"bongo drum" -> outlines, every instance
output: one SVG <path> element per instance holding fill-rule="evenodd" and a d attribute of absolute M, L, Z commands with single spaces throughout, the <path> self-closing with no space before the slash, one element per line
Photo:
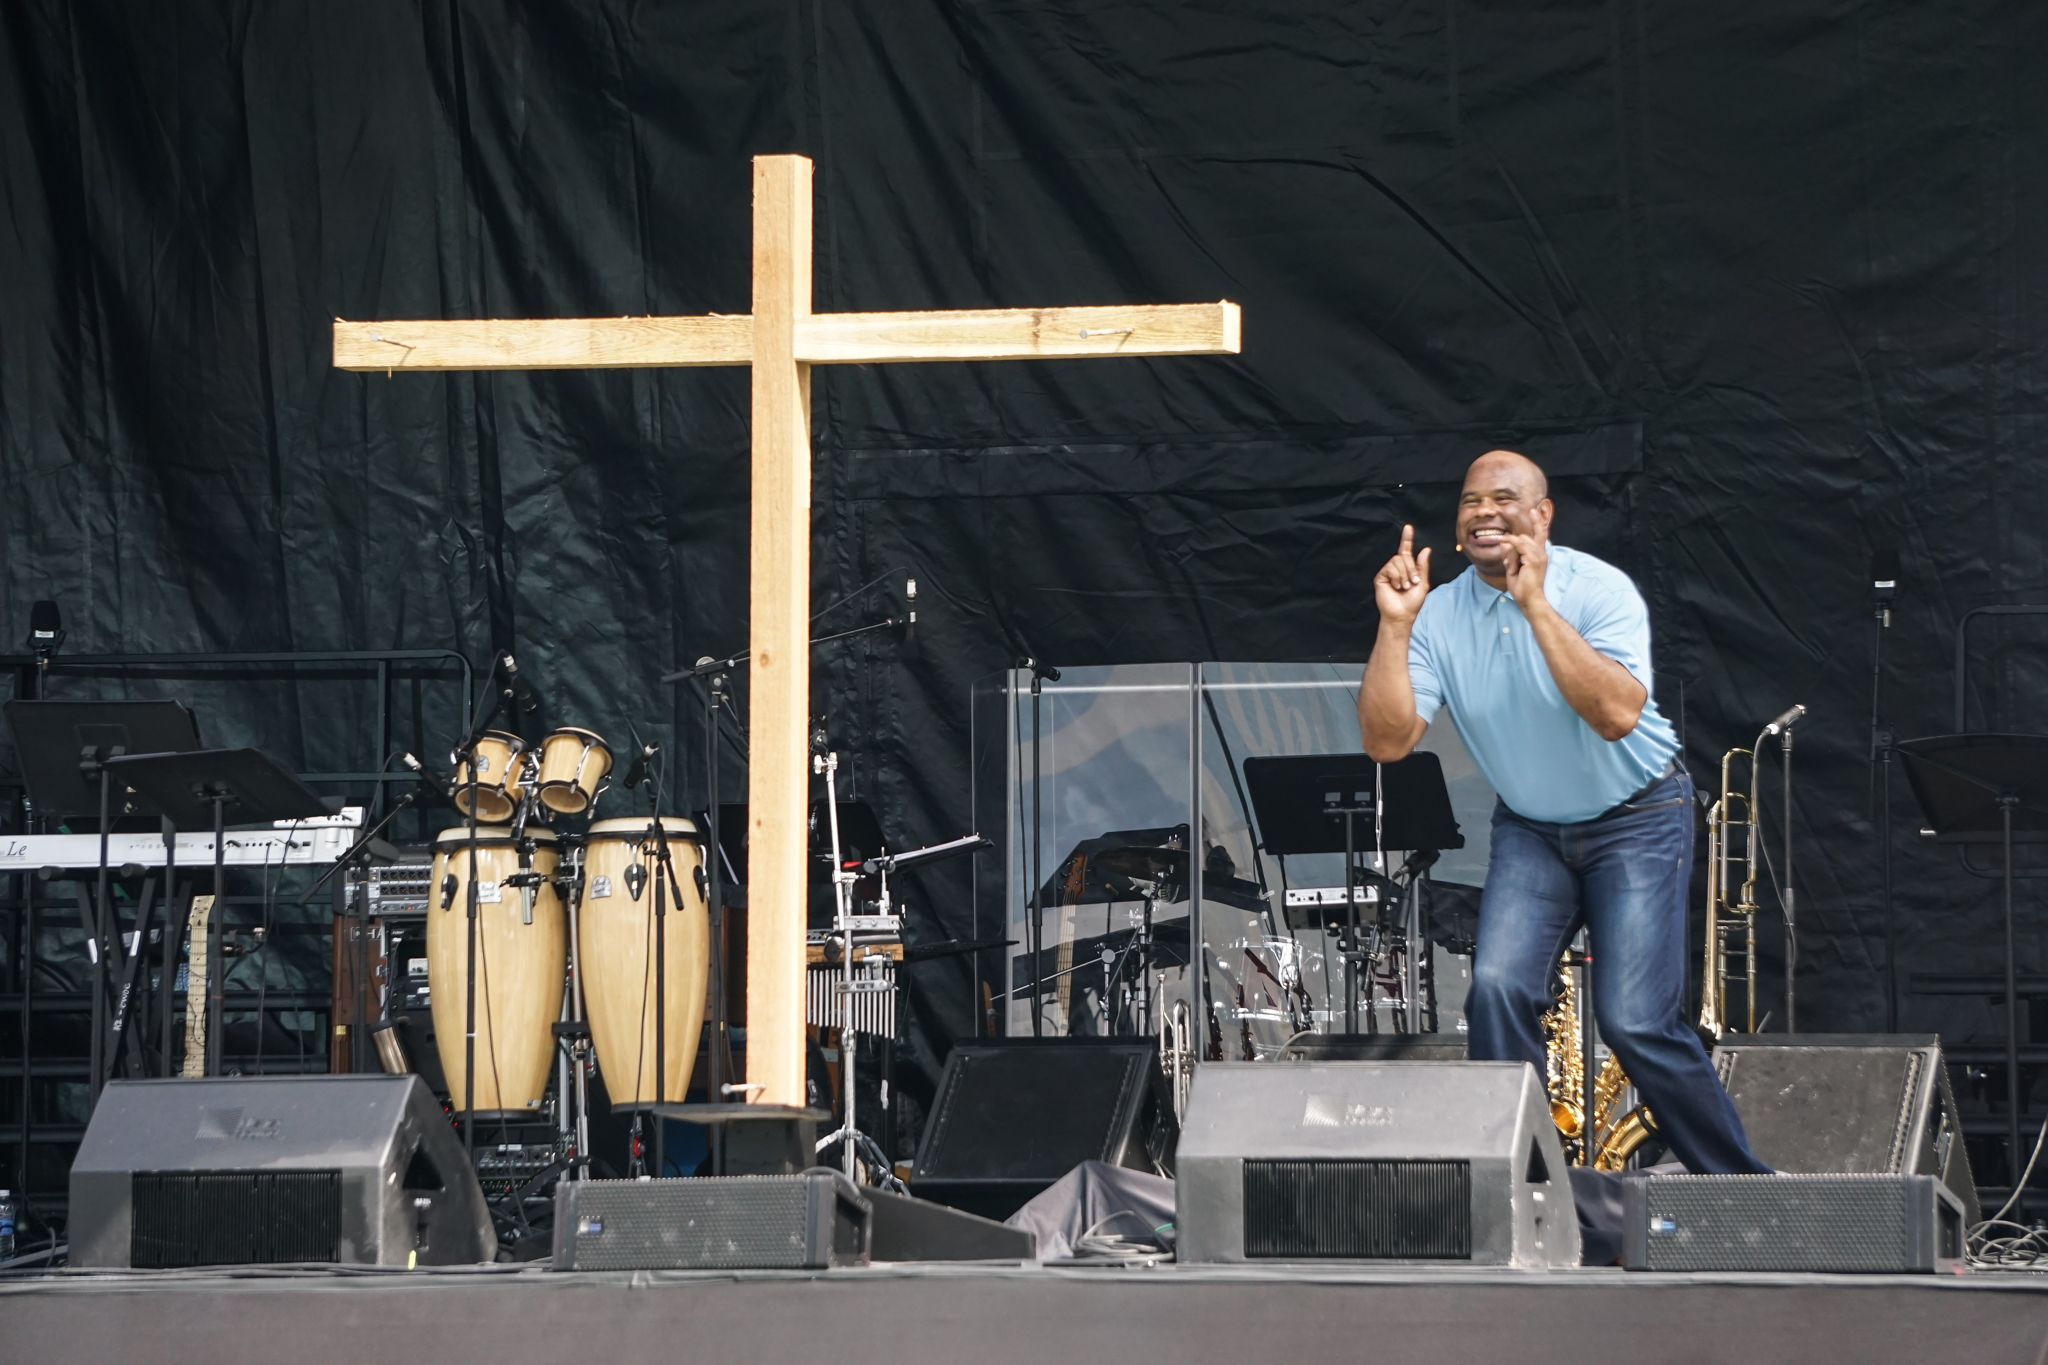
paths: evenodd
<path fill-rule="evenodd" d="M 473 746 L 476 767 L 475 814 L 478 821 L 500 823 L 511 819 L 524 792 L 521 773 L 525 742 L 515 735 L 495 730 L 485 732 Z M 470 813 L 470 763 L 466 760 L 458 766 L 451 798 L 455 807 L 466 815 Z"/>
<path fill-rule="evenodd" d="M 520 871 L 518 851 L 508 826 L 480 827 L 474 847 L 478 895 L 476 988 L 475 1103 L 477 1113 L 525 1113 L 538 1107 L 546 1090 L 555 1051 L 551 1025 L 559 1016 L 567 953 L 566 916 L 551 878 L 559 858 L 554 834 L 531 826 L 527 831 L 537 842 L 532 869 L 542 880 L 530 889 L 504 883 Z M 435 840 L 427 918 L 429 976 L 436 1041 L 455 1110 L 463 1110 L 468 972 L 468 883 L 472 849 L 466 825 L 442 831 Z"/>
<path fill-rule="evenodd" d="M 595 799 L 612 766 L 612 754 L 604 738 L 589 730 L 564 726 L 547 736 L 539 748 L 539 774 L 535 789 L 541 803 L 557 813 L 578 814 L 587 810 Z"/>
<path fill-rule="evenodd" d="M 664 929 L 666 1002 L 664 1064 L 666 1082 L 656 1094 L 654 904 L 659 847 L 650 837 L 650 819 L 605 819 L 590 826 L 585 843 L 583 893 L 577 926 L 587 1019 L 608 1093 L 616 1106 L 683 1100 L 692 1073 L 705 1006 L 709 961 L 709 926 L 706 902 L 697 887 L 695 870 L 702 862 L 694 822 L 682 817 L 664 817 L 673 874 Z"/>

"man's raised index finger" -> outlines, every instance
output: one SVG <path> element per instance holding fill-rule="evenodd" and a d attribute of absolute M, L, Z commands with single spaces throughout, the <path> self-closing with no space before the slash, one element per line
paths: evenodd
<path fill-rule="evenodd" d="M 1413 529 L 1412 524 L 1404 524 L 1401 539 L 1399 551 L 1404 557 L 1412 553 L 1413 539 Z"/>

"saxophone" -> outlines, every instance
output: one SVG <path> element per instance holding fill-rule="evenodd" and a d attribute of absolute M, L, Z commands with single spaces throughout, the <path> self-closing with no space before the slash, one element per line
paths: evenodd
<path fill-rule="evenodd" d="M 1542 1019 L 1546 1040 L 1547 1086 L 1552 1116 L 1562 1139 L 1567 1161 L 1608 1171 L 1620 1171 L 1637 1149 L 1657 1132 L 1648 1108 L 1640 1103 L 1624 1113 L 1615 1113 L 1628 1080 L 1616 1056 L 1610 1051 L 1595 1080 L 1593 1120 L 1589 1128 L 1583 1109 L 1584 1069 L 1575 982 L 1571 971 L 1559 965 L 1556 1004 Z"/>

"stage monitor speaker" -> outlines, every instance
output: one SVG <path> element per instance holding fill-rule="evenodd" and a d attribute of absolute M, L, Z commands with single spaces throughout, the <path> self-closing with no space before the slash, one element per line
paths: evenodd
<path fill-rule="evenodd" d="M 1970 1224 L 1981 1217 L 1957 1108 L 1936 1035 L 1811 1034 L 1807 1035 L 1728 1035 L 1714 1049 L 1715 1068 L 1736 1107 L 1756 1156 L 1776 1171 L 1799 1174 L 1931 1175 L 1941 1179 L 1961 1205 Z"/>
<path fill-rule="evenodd" d="M 869 1263 L 873 1210 L 864 1193 L 836 1171 L 815 1167 L 799 1174 L 569 1181 L 557 1185 L 554 1233 L 554 1268 L 560 1272 L 662 1269 L 813 1269 Z"/>
<path fill-rule="evenodd" d="M 908 1183 L 917 1196 L 996 1220 L 1004 1219 L 1087 1159 L 1170 1175 L 1177 1130 L 1152 1042 L 1131 1040 L 1015 1039 L 954 1047 L 946 1063 Z"/>
<path fill-rule="evenodd" d="M 1654 1175 L 1623 1182 L 1625 1267 L 1632 1270 L 1857 1273 L 1960 1272 L 1965 1255 L 1963 1206 L 1934 1176 L 1865 1174 L 1789 1175 Z"/>
<path fill-rule="evenodd" d="M 1036 1256 L 1036 1234 L 933 1202 L 878 1189 L 862 1189 L 873 1210 L 872 1258 L 880 1262 L 978 1261 L 1033 1261 Z"/>
<path fill-rule="evenodd" d="M 115 1081 L 108 1084 L 87 1128 L 70 1176 L 70 1255 L 73 1266 L 150 1268 L 315 1262 L 386 1265 L 476 1263 L 494 1260 L 498 1247 L 484 1198 L 446 1117 L 418 1076 L 365 1075 Z"/>
<path fill-rule="evenodd" d="M 1551 1267 L 1579 1264 L 1579 1231 L 1565 1163 L 1542 1083 L 1527 1063 L 1393 1061 L 1208 1063 L 1195 1071 L 1177 1161 L 1177 1253 L 1181 1263 L 1323 1261 L 1473 1264 Z"/>

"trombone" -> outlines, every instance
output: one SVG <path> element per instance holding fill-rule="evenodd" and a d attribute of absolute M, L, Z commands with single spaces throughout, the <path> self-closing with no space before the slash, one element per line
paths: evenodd
<path fill-rule="evenodd" d="M 1759 854 L 1759 774 L 1754 748 L 1729 748 L 1722 756 L 1720 795 L 1707 811 L 1707 873 L 1700 1029 L 1715 1039 L 1730 1029 L 1730 986 L 1739 983 L 1745 1000 L 1743 1033 L 1756 1031 L 1755 887 Z M 1747 793 L 1734 788 L 1733 767 L 1739 756 L 1750 760 L 1750 786 Z"/>
<path fill-rule="evenodd" d="M 1792 974 L 1796 966 L 1791 875 L 1791 729 L 1807 712 L 1805 705 L 1795 704 L 1766 725 L 1749 748 L 1731 748 L 1722 755 L 1720 797 L 1707 811 L 1708 859 L 1700 1029 L 1714 1039 L 1731 1030 L 1729 987 L 1741 982 L 1746 999 L 1743 1032 L 1756 1033 L 1756 879 L 1764 854 L 1759 826 L 1761 772 L 1758 759 L 1767 739 L 1778 737 L 1785 760 L 1786 869 L 1782 890 L 1787 930 L 1786 1028 L 1792 1028 Z M 1738 756 L 1749 758 L 1751 785 L 1747 794 L 1734 789 L 1731 770 Z"/>

